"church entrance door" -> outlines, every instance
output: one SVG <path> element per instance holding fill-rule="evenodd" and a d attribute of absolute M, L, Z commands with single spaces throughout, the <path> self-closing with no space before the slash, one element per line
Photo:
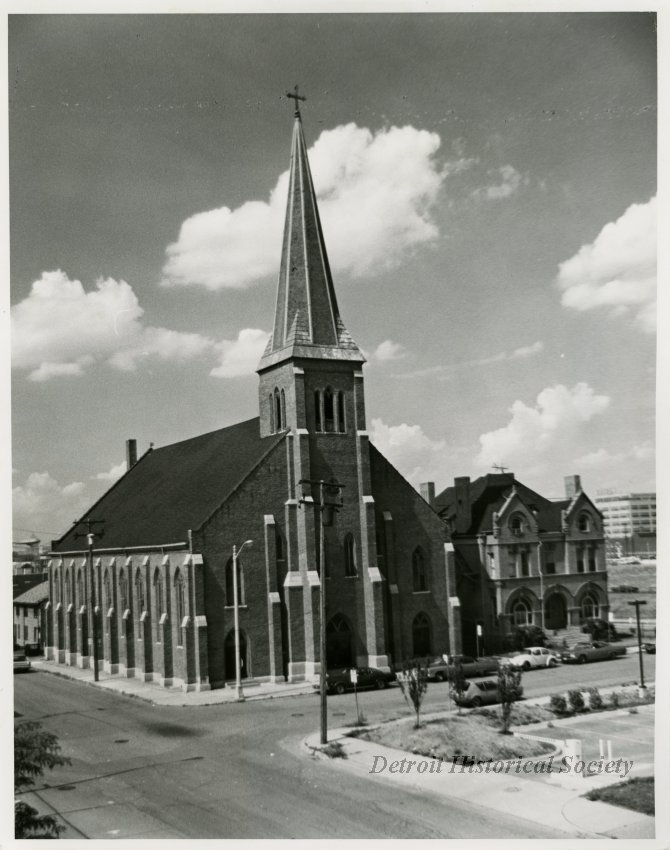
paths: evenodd
<path fill-rule="evenodd" d="M 354 666 L 352 633 L 348 621 L 340 614 L 336 614 L 328 623 L 326 629 L 326 647 L 327 669 L 332 669 L 342 667 L 350 667 Z"/>
<path fill-rule="evenodd" d="M 227 681 L 236 679 L 235 652 L 235 635 L 234 630 L 231 630 L 225 639 L 224 652 L 225 677 Z M 248 669 L 248 649 L 246 636 L 244 632 L 240 630 L 239 636 L 240 658 L 240 675 L 241 679 L 247 678 L 249 674 Z"/>

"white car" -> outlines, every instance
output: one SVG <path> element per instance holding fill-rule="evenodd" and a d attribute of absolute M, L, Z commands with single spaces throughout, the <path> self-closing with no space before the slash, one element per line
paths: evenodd
<path fill-rule="evenodd" d="M 509 659 L 509 664 L 513 666 L 528 670 L 534 668 L 556 667 L 560 661 L 560 657 L 554 652 L 544 647 L 529 647 L 519 654 Z"/>

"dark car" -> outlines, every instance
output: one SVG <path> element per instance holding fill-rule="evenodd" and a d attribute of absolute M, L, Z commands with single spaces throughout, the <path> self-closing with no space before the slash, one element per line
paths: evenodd
<path fill-rule="evenodd" d="M 472 681 L 466 681 L 464 690 L 460 695 L 452 690 L 452 695 L 457 705 L 468 707 L 477 707 L 482 705 L 499 703 L 500 701 L 497 680 L 481 680 L 476 682 Z M 520 684 L 516 689 L 515 699 L 521 699 L 524 690 Z"/>
<path fill-rule="evenodd" d="M 356 667 L 357 678 L 356 689 L 375 688 L 382 689 L 388 687 L 391 682 L 395 681 L 396 675 L 392 672 L 369 667 Z M 351 679 L 351 668 L 342 668 L 328 671 L 326 675 L 327 683 L 327 689 L 329 693 L 341 694 L 348 690 L 354 690 L 354 685 Z M 314 683 L 315 690 L 319 688 L 319 683 Z"/>
<path fill-rule="evenodd" d="M 497 659 L 490 657 L 478 658 L 462 655 L 445 655 L 432 659 L 428 665 L 428 679 L 434 681 L 446 681 L 452 679 L 456 668 L 456 664 L 460 661 L 463 677 L 470 678 L 487 675 L 497 672 L 498 664 Z"/>
<path fill-rule="evenodd" d="M 607 641 L 617 641 L 622 638 L 617 632 L 615 626 L 611 623 L 601 618 L 589 618 L 582 626 L 582 632 L 590 635 L 592 640 Z"/>
<path fill-rule="evenodd" d="M 31 668 L 31 664 L 24 651 L 22 650 L 15 650 L 13 654 L 13 673 L 24 672 L 30 672 Z"/>
<path fill-rule="evenodd" d="M 580 642 L 561 653 L 561 661 L 564 663 L 584 663 L 588 661 L 598 661 L 615 658 L 626 654 L 626 646 L 614 646 L 608 643 L 601 641 L 593 641 L 591 642 Z"/>
<path fill-rule="evenodd" d="M 656 644 L 651 642 L 647 642 L 642 644 L 643 648 L 644 649 L 646 653 L 655 655 L 656 653 Z"/>

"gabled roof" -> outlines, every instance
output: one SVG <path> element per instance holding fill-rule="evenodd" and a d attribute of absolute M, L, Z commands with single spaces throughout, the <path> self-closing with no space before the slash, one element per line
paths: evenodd
<path fill-rule="evenodd" d="M 473 534 L 493 531 L 493 512 L 499 513 L 514 489 L 522 502 L 536 517 L 540 531 L 561 530 L 561 511 L 568 505 L 570 500 L 552 501 L 540 495 L 517 480 L 510 474 L 489 474 L 470 482 L 469 487 L 471 518 L 469 527 L 458 533 Z M 444 519 L 453 519 L 456 514 L 456 491 L 454 487 L 448 487 L 436 497 L 435 508 Z"/>
<path fill-rule="evenodd" d="M 189 529 L 196 531 L 250 473 L 267 453 L 285 437 L 284 433 L 261 439 L 258 417 L 250 420 L 147 452 L 82 518 L 105 519 L 104 525 L 94 527 L 104 529 L 104 537 L 96 540 L 96 549 L 110 549 L 187 542 Z M 71 529 L 51 547 L 54 553 L 87 550 L 86 536 L 75 538 L 75 533 L 85 531 L 85 525 Z"/>
<path fill-rule="evenodd" d="M 292 141 L 288 196 L 273 331 L 258 368 L 258 372 L 285 359 L 299 357 L 356 361 L 363 363 L 365 359 L 342 322 L 334 289 L 307 153 L 299 110 L 296 110 Z"/>
<path fill-rule="evenodd" d="M 34 586 L 13 599 L 13 604 L 30 605 L 36 605 L 48 599 L 48 581 L 44 581 Z"/>

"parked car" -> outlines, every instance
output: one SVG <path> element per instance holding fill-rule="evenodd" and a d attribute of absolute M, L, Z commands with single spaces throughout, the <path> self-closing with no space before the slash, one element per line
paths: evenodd
<path fill-rule="evenodd" d="M 642 644 L 642 645 L 646 653 L 651 654 L 656 654 L 656 644 L 651 642 L 649 642 Z"/>
<path fill-rule="evenodd" d="M 369 667 L 356 667 L 357 679 L 356 689 L 375 688 L 382 689 L 388 687 L 390 683 L 396 680 L 396 674 L 392 672 Z M 342 694 L 348 690 L 353 690 L 354 686 L 351 680 L 351 668 L 343 668 L 327 671 L 326 676 L 328 693 Z M 320 683 L 314 683 L 314 689 L 320 688 Z"/>
<path fill-rule="evenodd" d="M 498 663 L 497 659 L 490 657 L 477 658 L 463 655 L 445 655 L 432 659 L 428 666 L 428 679 L 432 681 L 446 681 L 452 678 L 456 663 L 460 660 L 463 676 L 468 678 L 488 675 L 497 671 Z"/>
<path fill-rule="evenodd" d="M 488 704 L 494 704 L 500 702 L 497 680 L 490 680 L 466 681 L 464 692 L 460 695 L 456 694 L 452 688 L 452 696 L 457 705 L 468 707 L 476 707 Z M 517 689 L 516 699 L 521 699 L 523 692 L 523 688 L 520 684 Z"/>
<path fill-rule="evenodd" d="M 26 656 L 25 652 L 21 651 L 14 651 L 13 658 L 13 673 L 24 672 L 29 672 L 31 669 L 31 664 L 29 660 Z"/>
<path fill-rule="evenodd" d="M 561 658 L 552 650 L 542 647 L 529 647 L 521 653 L 514 656 L 508 659 L 503 659 L 501 663 L 506 663 L 524 670 L 528 670 L 534 668 L 544 668 L 557 666 Z"/>
<path fill-rule="evenodd" d="M 615 646 L 603 641 L 593 641 L 591 642 L 580 642 L 561 653 L 561 661 L 565 663 L 584 663 L 588 661 L 598 661 L 615 658 L 626 654 L 626 646 Z"/>

